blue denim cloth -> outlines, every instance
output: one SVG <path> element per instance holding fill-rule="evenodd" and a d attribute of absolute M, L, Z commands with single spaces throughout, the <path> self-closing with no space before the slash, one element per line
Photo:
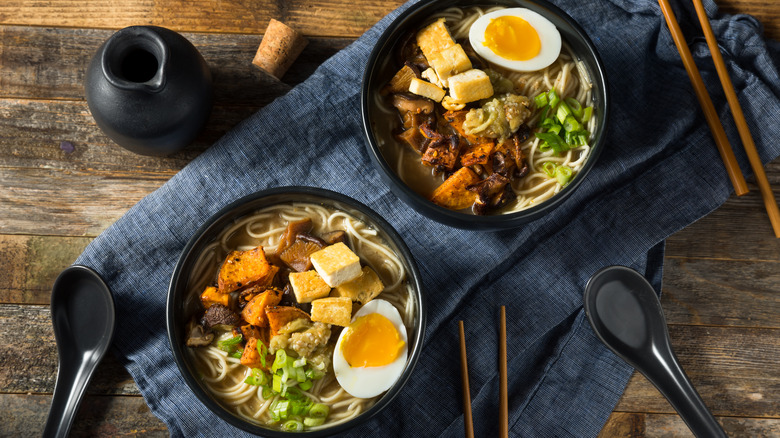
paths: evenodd
<path fill-rule="evenodd" d="M 714 210 L 730 196 L 731 186 L 657 2 L 649 0 L 555 1 L 588 31 L 605 63 L 613 102 L 607 145 L 593 171 L 577 192 L 552 214 L 517 230 L 487 233 L 456 230 L 422 217 L 390 193 L 365 153 L 359 109 L 359 89 L 366 59 L 380 33 L 408 4 L 390 14 L 351 45 L 323 64 L 310 78 L 239 125 L 94 240 L 77 261 L 99 271 L 116 296 L 118 323 L 113 351 L 133 376 L 152 411 L 166 423 L 173 436 L 238 436 L 245 435 L 206 411 L 180 378 L 167 342 L 164 318 L 166 291 L 178 254 L 202 222 L 232 200 L 265 188 L 287 185 L 319 186 L 344 193 L 374 208 L 404 236 L 422 271 L 429 307 L 424 352 L 407 386 L 390 406 L 374 418 L 345 435 L 359 437 L 380 429 L 383 436 L 458 436 L 463 433 L 457 321 L 465 320 L 476 436 L 496 436 L 498 428 L 497 323 L 500 304 L 507 307 L 510 422 L 511 436 L 576 437 L 597 435 L 623 391 L 632 369 L 601 345 L 590 328 L 582 308 L 582 291 L 589 276 L 606 265 L 627 265 L 645 274 L 660 292 L 664 239 Z M 708 12 L 764 163 L 780 156 L 780 43 L 763 40 L 761 27 L 753 17 L 720 15 L 712 1 L 706 0 Z M 751 174 L 692 6 L 675 10 L 746 176 Z"/>

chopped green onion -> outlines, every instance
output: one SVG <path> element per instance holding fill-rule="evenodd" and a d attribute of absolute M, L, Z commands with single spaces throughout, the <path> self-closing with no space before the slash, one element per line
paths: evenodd
<path fill-rule="evenodd" d="M 583 124 L 587 124 L 590 119 L 592 115 L 593 109 L 593 107 L 586 107 L 583 111 L 583 113 L 581 119 L 580 119 Z"/>
<path fill-rule="evenodd" d="M 549 106 L 554 109 L 558 104 L 560 102 L 560 98 L 559 97 L 555 91 L 554 87 L 548 93 Z"/>
<path fill-rule="evenodd" d="M 242 335 L 238 335 L 234 337 L 225 340 L 217 341 L 217 347 L 220 349 L 229 353 L 233 353 L 236 350 L 237 346 L 243 339 Z"/>
<path fill-rule="evenodd" d="M 297 368 L 298 367 L 302 367 L 306 365 L 307 363 L 305 356 L 293 361 L 293 366 Z"/>
<path fill-rule="evenodd" d="M 259 354 L 262 367 L 267 368 L 266 360 L 267 348 L 263 342 L 258 340 L 257 344 L 257 350 Z"/>
<path fill-rule="evenodd" d="M 262 388 L 262 392 L 261 394 L 263 399 L 266 400 L 270 399 L 274 394 L 271 388 L 267 387 L 268 386 L 263 386 Z"/>
<path fill-rule="evenodd" d="M 296 420 L 289 420 L 282 425 L 282 430 L 291 432 L 302 431 L 305 425 L 301 422 Z"/>
<path fill-rule="evenodd" d="M 579 131 L 581 127 L 579 122 L 572 116 L 567 116 L 564 122 L 563 123 L 563 127 L 566 132 L 568 132 Z"/>
<path fill-rule="evenodd" d="M 535 136 L 545 142 L 541 147 L 542 151 L 551 149 L 557 153 L 561 153 L 564 151 L 565 145 L 560 137 L 555 133 L 551 133 L 535 133 Z"/>
<path fill-rule="evenodd" d="M 326 418 L 329 413 L 329 406 L 319 403 L 314 403 L 309 411 L 309 416 L 316 418 Z"/>
<path fill-rule="evenodd" d="M 570 97 L 563 100 L 568 105 L 572 112 L 575 117 L 581 119 L 583 112 L 582 106 L 579 101 Z"/>
<path fill-rule="evenodd" d="M 233 353 L 232 353 L 228 355 L 234 358 L 239 359 L 242 357 L 243 353 L 243 349 L 239 349 L 241 350 L 237 350 Z"/>
<path fill-rule="evenodd" d="M 282 381 L 282 376 L 278 375 L 279 374 L 274 374 L 272 380 L 272 388 L 274 392 L 278 393 L 282 393 L 285 386 Z"/>
<path fill-rule="evenodd" d="M 313 382 L 310 380 L 306 380 L 304 381 L 299 383 L 298 387 L 302 390 L 304 391 L 308 391 L 313 386 Z"/>
<path fill-rule="evenodd" d="M 322 371 L 318 370 L 312 368 L 312 369 L 307 370 L 305 374 L 308 379 L 314 380 L 318 380 L 324 377 L 324 373 Z"/>
<path fill-rule="evenodd" d="M 258 386 L 267 384 L 267 377 L 265 373 L 261 369 L 257 368 L 253 368 L 252 373 L 248 376 L 244 382 L 250 385 Z"/>
<path fill-rule="evenodd" d="M 572 110 L 569 107 L 565 102 L 561 101 L 557 108 L 556 115 L 556 117 L 560 123 L 564 123 L 566 118 L 572 114 Z"/>
<path fill-rule="evenodd" d="M 547 105 L 548 103 L 548 98 L 547 93 L 541 93 L 534 98 L 534 103 L 535 101 L 536 108 L 541 108 Z"/>
<path fill-rule="evenodd" d="M 542 164 L 542 169 L 546 175 L 550 178 L 556 177 L 555 176 L 555 170 L 557 166 L 557 164 L 552 162 L 546 162 Z"/>
<path fill-rule="evenodd" d="M 565 165 L 561 165 L 556 168 L 555 176 L 559 184 L 563 186 L 567 185 L 571 178 L 573 173 L 571 168 Z"/>
<path fill-rule="evenodd" d="M 287 355 L 284 349 L 280 349 L 276 351 L 274 363 L 272 365 L 272 371 L 274 373 L 280 369 L 284 368 L 287 362 Z"/>
<path fill-rule="evenodd" d="M 280 419 L 287 419 L 289 411 L 289 407 L 290 403 L 288 400 L 282 399 L 277 401 L 275 405 L 272 404 L 271 411 L 274 414 Z"/>
<path fill-rule="evenodd" d="M 321 417 L 317 418 L 309 417 L 305 417 L 303 422 L 306 427 L 313 427 L 323 425 L 326 419 Z"/>

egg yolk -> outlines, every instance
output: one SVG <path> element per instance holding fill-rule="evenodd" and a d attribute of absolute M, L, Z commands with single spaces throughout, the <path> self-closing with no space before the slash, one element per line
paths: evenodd
<path fill-rule="evenodd" d="M 358 317 L 348 328 L 341 345 L 341 350 L 344 358 L 351 367 L 373 367 L 387 365 L 391 363 L 398 357 L 405 345 L 394 325 L 387 317 L 377 313 L 372 313 Z"/>
<path fill-rule="evenodd" d="M 485 40 L 483 44 L 490 49 L 497 55 L 509 60 L 518 61 L 523 61 L 531 59 L 538 55 L 541 49 L 541 41 L 537 32 L 527 21 L 522 18 L 514 16 L 501 16 L 490 21 L 485 31 Z"/>

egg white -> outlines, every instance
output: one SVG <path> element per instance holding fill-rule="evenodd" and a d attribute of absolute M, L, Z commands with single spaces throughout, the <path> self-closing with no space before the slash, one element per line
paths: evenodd
<path fill-rule="evenodd" d="M 369 398 L 374 397 L 388 390 L 400 377 L 406 365 L 408 352 L 408 341 L 406 328 L 397 309 L 389 302 L 379 299 L 375 299 L 365 304 L 354 316 L 352 322 L 358 317 L 372 313 L 378 313 L 389 319 L 395 327 L 401 339 L 407 344 L 397 358 L 390 364 L 377 367 L 351 367 L 345 359 L 341 351 L 341 345 L 347 329 L 342 330 L 336 344 L 333 359 L 333 369 L 338 382 L 350 395 L 360 398 Z"/>
<path fill-rule="evenodd" d="M 554 24 L 541 15 L 531 10 L 524 8 L 508 8 L 486 14 L 475 21 L 470 28 L 469 35 L 470 44 L 477 53 L 487 61 L 510 70 L 524 72 L 541 70 L 553 63 L 559 56 L 562 44 L 560 33 Z M 536 30 L 541 42 L 541 51 L 533 58 L 522 61 L 511 60 L 501 57 L 484 45 L 486 29 L 491 20 L 502 16 L 513 16 L 522 18 L 526 21 Z"/>

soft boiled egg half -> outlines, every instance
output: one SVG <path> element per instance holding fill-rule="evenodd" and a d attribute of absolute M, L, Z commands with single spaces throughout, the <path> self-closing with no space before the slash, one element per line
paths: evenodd
<path fill-rule="evenodd" d="M 559 56 L 561 48 L 561 37 L 559 31 L 551 22 L 541 15 L 531 10 L 523 8 L 508 8 L 488 13 L 477 19 L 472 25 L 469 32 L 470 43 L 476 53 L 489 62 L 510 70 L 523 72 L 541 70 L 553 63 Z"/>
<path fill-rule="evenodd" d="M 354 397 L 363 398 L 370 398 L 378 395 L 389 389 L 401 376 L 407 361 L 407 333 L 399 312 L 391 303 L 380 299 L 375 299 L 367 303 L 356 312 L 349 326 L 342 331 L 337 341 L 333 357 L 333 367 L 335 375 L 342 388 Z"/>

